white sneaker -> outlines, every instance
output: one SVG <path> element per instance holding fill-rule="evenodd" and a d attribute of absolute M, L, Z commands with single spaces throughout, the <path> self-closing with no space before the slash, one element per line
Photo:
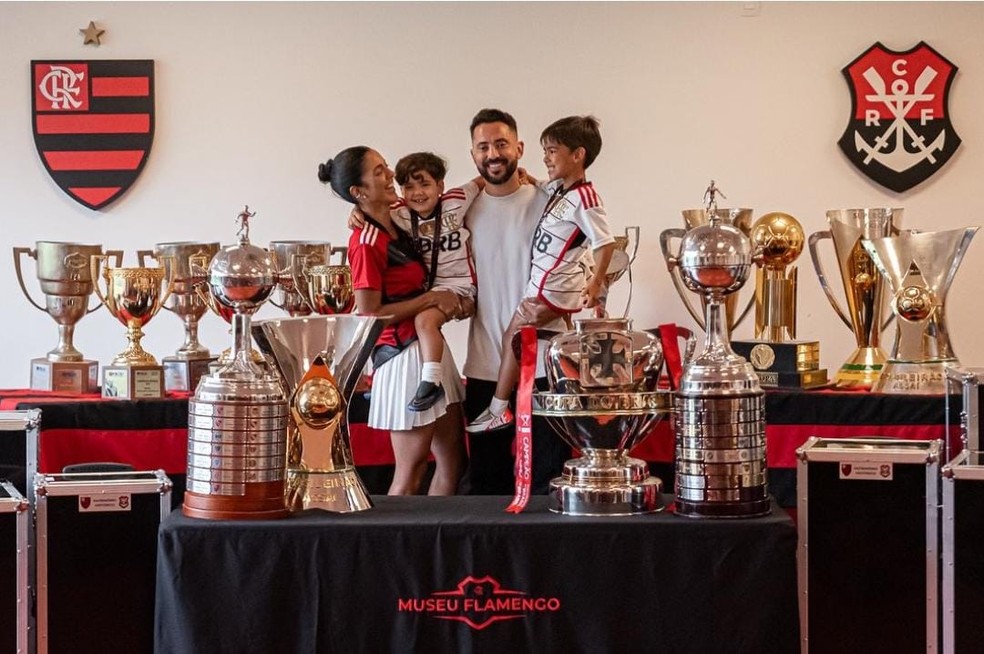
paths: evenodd
<path fill-rule="evenodd" d="M 484 410 L 477 418 L 465 427 L 465 431 L 469 433 L 481 433 L 495 430 L 507 427 L 513 424 L 514 420 L 512 411 L 507 407 L 502 415 L 497 416 L 491 413 L 489 409 Z"/>

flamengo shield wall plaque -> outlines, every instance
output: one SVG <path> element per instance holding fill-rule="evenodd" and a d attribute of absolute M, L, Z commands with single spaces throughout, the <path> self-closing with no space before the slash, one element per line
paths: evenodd
<path fill-rule="evenodd" d="M 868 177 L 893 191 L 902 192 L 926 180 L 944 165 L 962 143 L 950 121 L 948 107 L 949 90 L 958 68 L 925 43 L 921 42 L 906 52 L 895 52 L 887 49 L 880 43 L 875 44 L 842 70 L 849 84 L 852 100 L 851 118 L 838 144 L 851 162 Z"/>
<path fill-rule="evenodd" d="M 148 158 L 154 134 L 154 60 L 110 60 L 76 61 L 31 61 L 33 133 L 41 160 L 54 181 L 72 198 L 90 209 L 100 209 L 117 199 L 136 181 Z"/>

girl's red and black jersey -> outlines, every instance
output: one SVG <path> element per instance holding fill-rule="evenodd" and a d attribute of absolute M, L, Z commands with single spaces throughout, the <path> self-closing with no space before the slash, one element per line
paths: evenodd
<path fill-rule="evenodd" d="M 376 221 L 368 217 L 364 228 L 353 230 L 349 240 L 348 257 L 351 268 L 354 290 L 376 290 L 382 292 L 382 303 L 387 304 L 415 297 L 425 291 L 426 271 L 410 235 L 398 229 L 398 237 L 394 238 Z M 399 322 L 387 325 L 376 342 L 377 349 L 385 345 L 400 351 L 416 339 L 413 316 Z"/>

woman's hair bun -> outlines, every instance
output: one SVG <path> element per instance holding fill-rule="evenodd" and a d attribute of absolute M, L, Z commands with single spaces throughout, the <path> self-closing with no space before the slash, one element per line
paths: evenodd
<path fill-rule="evenodd" d="M 333 159 L 329 159 L 327 162 L 319 164 L 318 172 L 318 176 L 319 180 L 323 183 L 328 183 L 330 182 L 333 165 Z"/>

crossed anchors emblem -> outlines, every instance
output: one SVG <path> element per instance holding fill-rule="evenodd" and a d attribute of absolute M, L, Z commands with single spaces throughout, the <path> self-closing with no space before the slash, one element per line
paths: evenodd
<path fill-rule="evenodd" d="M 864 97 L 869 101 L 884 104 L 895 119 L 870 145 L 857 130 L 853 135 L 858 152 L 865 152 L 863 163 L 867 165 L 874 160 L 896 172 L 903 172 L 925 160 L 934 165 L 937 160 L 934 153 L 943 149 L 945 144 L 946 130 L 941 131 L 934 141 L 927 145 L 923 136 L 919 135 L 905 118 L 916 104 L 935 100 L 935 94 L 925 92 L 939 72 L 927 64 L 915 81 L 911 90 L 907 81 L 901 77 L 893 81 L 890 90 L 880 73 L 873 67 L 868 68 L 861 74 L 875 92 Z M 891 150 L 884 150 L 890 142 L 895 143 Z M 911 151 L 905 147 L 906 142 L 917 151 Z M 893 66 L 893 72 L 899 73 L 896 62 Z"/>

